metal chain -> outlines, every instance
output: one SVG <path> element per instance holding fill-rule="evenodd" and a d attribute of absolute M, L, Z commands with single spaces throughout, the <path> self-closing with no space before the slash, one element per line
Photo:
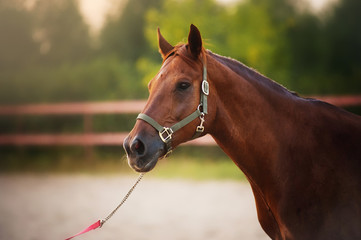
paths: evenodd
<path fill-rule="evenodd" d="M 117 207 L 105 218 L 101 220 L 100 221 L 100 227 L 102 227 L 115 213 L 125 202 L 129 197 L 137 185 L 141 180 L 143 177 L 145 173 L 141 173 L 138 178 L 137 180 L 125 196 Z"/>

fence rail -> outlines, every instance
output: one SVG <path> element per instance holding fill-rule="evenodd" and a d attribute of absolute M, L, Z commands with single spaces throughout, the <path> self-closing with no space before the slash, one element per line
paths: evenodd
<path fill-rule="evenodd" d="M 0 115 L 16 115 L 20 116 L 25 115 L 83 115 L 83 123 L 85 131 L 81 134 L 0 134 L 0 145 L 15 145 L 19 146 L 30 145 L 38 145 L 42 146 L 57 145 L 81 145 L 85 146 L 106 145 L 121 145 L 128 133 L 121 132 L 99 133 L 92 133 L 92 115 L 101 114 L 133 114 L 141 112 L 146 102 L 145 100 L 135 100 L 131 101 L 98 102 L 78 103 L 67 103 L 45 104 L 32 104 L 13 106 L 0 106 Z M 190 141 L 186 145 L 210 146 L 216 144 L 212 137 L 208 136 L 204 136 L 204 137 Z"/>
<path fill-rule="evenodd" d="M 26 115 L 84 115 L 84 133 L 78 134 L 0 134 L 0 145 L 16 145 L 20 146 L 27 145 L 39 145 L 43 146 L 50 145 L 81 145 L 85 146 L 104 145 L 121 145 L 127 134 L 122 132 L 104 133 L 92 133 L 92 120 L 91 116 L 97 114 L 132 114 L 139 113 L 145 105 L 145 100 L 137 100 L 133 101 L 96 102 L 80 103 L 69 103 L 47 104 L 32 104 L 13 106 L 0 106 L 0 116 L 9 115 L 15 115 L 19 116 Z M 311 97 L 342 107 L 351 106 L 361 106 L 361 95 L 350 95 L 348 96 L 315 96 Z M 193 145 L 211 146 L 216 144 L 212 137 L 207 136 L 191 141 L 186 144 Z"/>
<path fill-rule="evenodd" d="M 4 106 L 0 106 L 0 115 L 83 115 L 106 114 L 124 114 L 139 113 L 144 107 L 146 102 L 143 100 L 136 100 L 132 101 L 125 101 L 103 102 L 93 102 L 65 103 L 43 104 L 28 104 L 24 105 Z"/>
<path fill-rule="evenodd" d="M 113 145 L 114 146 L 121 145 L 128 133 L 121 133 L 94 133 L 72 134 L 22 134 L 0 135 L 0 145 L 16 145 L 20 146 L 29 145 L 39 145 L 43 146 L 60 145 L 67 145 L 94 146 L 98 145 L 109 146 Z M 213 138 L 208 135 L 201 138 L 195 139 L 185 144 L 186 145 L 209 146 L 215 145 Z"/>

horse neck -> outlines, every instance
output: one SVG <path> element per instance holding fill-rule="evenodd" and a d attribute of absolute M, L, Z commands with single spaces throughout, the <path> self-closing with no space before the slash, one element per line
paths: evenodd
<path fill-rule="evenodd" d="M 292 98 L 292 94 L 288 92 L 281 87 L 266 79 L 251 79 L 253 76 L 258 78 L 262 76 L 248 68 L 243 70 L 248 71 L 245 78 L 226 66 L 213 56 L 208 59 L 210 84 L 213 84 L 216 92 L 217 113 L 212 125 L 210 134 L 212 135 L 218 144 L 225 152 L 245 174 L 250 181 L 255 183 L 262 188 L 269 184 L 274 183 L 272 173 L 272 167 L 277 159 L 278 149 L 280 149 L 279 140 L 280 134 L 278 125 L 289 122 L 283 120 L 289 117 L 290 111 L 284 111 L 284 102 L 290 103 L 290 101 L 285 101 L 285 98 Z M 240 64 L 239 68 L 246 67 Z"/>

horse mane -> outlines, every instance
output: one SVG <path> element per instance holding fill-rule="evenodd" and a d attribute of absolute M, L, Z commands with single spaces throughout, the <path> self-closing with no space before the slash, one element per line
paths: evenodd
<path fill-rule="evenodd" d="M 188 45 L 183 43 L 178 43 L 166 56 L 163 61 L 165 63 L 166 59 L 172 56 L 179 56 L 188 64 L 192 67 L 194 67 L 194 64 L 199 62 L 201 64 L 206 61 L 206 54 L 216 59 L 218 62 L 227 67 L 231 70 L 251 83 L 259 83 L 280 93 L 290 94 L 298 97 L 298 94 L 290 91 L 286 88 L 280 84 L 266 77 L 257 71 L 232 58 L 219 55 L 213 52 L 202 47 L 201 56 L 201 60 L 197 61 L 188 51 Z"/>
<path fill-rule="evenodd" d="M 227 67 L 237 74 L 239 75 L 248 81 L 252 83 L 256 80 L 257 83 L 262 83 L 260 84 L 265 85 L 279 92 L 291 94 L 295 96 L 298 96 L 298 94 L 294 92 L 289 91 L 289 90 L 280 84 L 276 82 L 271 79 L 266 77 L 260 73 L 256 70 L 249 67 L 238 61 L 234 59 L 229 57 L 225 57 L 214 53 L 209 50 L 207 51 L 210 56 L 214 58 L 223 65 Z"/>

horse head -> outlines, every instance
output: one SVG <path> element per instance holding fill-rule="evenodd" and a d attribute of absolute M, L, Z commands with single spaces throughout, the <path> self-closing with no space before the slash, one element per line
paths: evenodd
<path fill-rule="evenodd" d="M 158 35 L 159 51 L 163 59 L 163 63 L 158 73 L 148 84 L 149 93 L 149 97 L 145 106 L 142 112 L 138 117 L 135 126 L 124 141 L 124 148 L 127 154 L 129 165 L 135 170 L 139 172 L 147 172 L 153 169 L 158 161 L 169 153 L 173 149 L 180 144 L 190 140 L 195 137 L 202 136 L 207 133 L 207 126 L 210 115 L 207 110 L 208 106 L 207 97 L 209 93 L 209 88 L 207 80 L 206 53 L 202 45 L 202 39 L 199 30 L 193 25 L 191 25 L 187 43 L 173 46 L 165 40 L 158 29 Z"/>

